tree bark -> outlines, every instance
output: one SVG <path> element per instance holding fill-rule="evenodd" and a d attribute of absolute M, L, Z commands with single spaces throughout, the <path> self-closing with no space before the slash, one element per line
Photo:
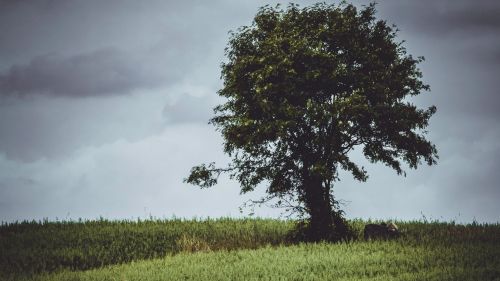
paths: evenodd
<path fill-rule="evenodd" d="M 332 240 L 334 236 L 334 219 L 332 206 L 330 200 L 329 190 L 323 186 L 323 183 L 320 177 L 316 176 L 308 176 L 308 178 L 304 180 L 304 187 L 305 204 L 310 216 L 309 225 L 307 231 L 308 240 L 315 241 Z"/>

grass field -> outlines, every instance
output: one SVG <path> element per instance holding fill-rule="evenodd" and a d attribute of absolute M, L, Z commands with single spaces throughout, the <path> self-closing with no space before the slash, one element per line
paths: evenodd
<path fill-rule="evenodd" d="M 399 222 L 399 226 L 404 232 L 404 237 L 393 241 L 355 241 L 333 244 L 324 243 L 291 245 L 287 235 L 294 225 L 292 221 L 257 219 L 247 220 L 220 219 L 197 221 L 170 220 L 133 222 L 127 221 L 115 222 L 105 221 L 42 223 L 19 223 L 0 226 L 1 278 L 7 280 L 500 280 L 500 225 L 456 225 L 451 223 Z M 365 222 L 351 221 L 352 226 L 360 232 Z"/>

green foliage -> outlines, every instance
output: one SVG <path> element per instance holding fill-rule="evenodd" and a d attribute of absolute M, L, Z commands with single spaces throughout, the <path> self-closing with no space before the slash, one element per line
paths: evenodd
<path fill-rule="evenodd" d="M 417 133 L 426 127 L 435 107 L 423 110 L 404 100 L 408 96 L 418 95 L 429 87 L 420 80 L 422 75 L 416 66 L 423 58 L 414 59 L 400 43 L 395 42 L 396 32 L 382 20 L 374 20 L 375 8 L 373 4 L 360 11 L 351 5 L 343 4 L 339 6 L 322 4 L 301 9 L 292 4 L 285 10 L 266 6 L 260 9 L 251 25 L 243 27 L 233 34 L 226 52 L 228 61 L 222 65 L 222 76 L 225 85 L 218 93 L 228 101 L 216 108 L 217 115 L 210 121 L 222 132 L 225 139 L 225 151 L 234 157 L 230 167 L 236 171 L 233 176 L 241 182 L 243 192 L 249 191 L 263 180 L 271 181 L 270 192 L 286 191 L 302 179 L 296 172 L 296 166 L 304 165 L 307 158 L 311 158 L 310 168 L 327 179 L 334 179 L 337 166 L 349 171 L 359 180 L 366 180 L 366 172 L 350 160 L 347 154 L 353 147 L 363 145 L 365 156 L 375 162 L 382 161 L 402 174 L 401 165 L 398 158 L 406 161 L 412 168 L 416 168 L 422 158 L 429 164 L 435 164 L 436 148 Z M 209 167 L 203 166 L 198 167 L 199 177 L 209 179 L 208 174 L 199 172 L 215 170 L 212 162 Z M 195 176 L 187 181 L 197 184 Z M 208 181 L 207 186 L 214 185 L 216 181 Z"/>
<path fill-rule="evenodd" d="M 121 221 L 111 221 L 103 220 L 79 222 L 25 222 L 0 225 L 0 274 L 48 272 L 62 269 L 83 270 L 113 264 L 128 262 L 135 260 L 156 258 L 184 251 L 256 248 L 267 244 L 276 245 L 285 242 L 286 235 L 293 227 L 294 222 L 265 219 L 240 220 L 221 218 L 223 219 L 191 220 L 172 219 L 168 220 Z"/>
<path fill-rule="evenodd" d="M 265 247 L 255 250 L 222 251 L 190 253 L 181 253 L 177 255 L 148 261 L 139 261 L 128 264 L 101 268 L 94 270 L 79 272 L 64 271 L 53 274 L 44 274 L 32 277 L 28 280 L 52 281 L 67 280 L 146 280 L 150 281 L 163 280 L 353 280 L 434 280 L 438 281 L 449 280 L 500 280 L 500 225 L 456 225 L 451 223 L 396 222 L 405 234 L 402 239 L 389 241 L 355 241 L 333 244 L 325 243 L 303 244 L 288 246 Z M 360 234 L 365 222 L 357 220 L 350 223 Z M 276 222 L 275 227 L 287 222 Z"/>
<path fill-rule="evenodd" d="M 343 220 L 335 221 L 335 216 L 340 216 L 338 210 L 333 211 L 335 204 L 332 188 L 340 169 L 351 172 L 355 179 L 365 181 L 368 176 L 366 171 L 351 160 L 349 152 L 356 148 L 362 149 L 364 156 L 372 162 L 380 162 L 392 168 L 399 174 L 403 174 L 402 162 L 415 169 L 423 161 L 429 165 L 436 164 L 437 151 L 434 145 L 425 139 L 425 129 L 436 108 L 420 109 L 408 101 L 408 97 L 417 95 L 430 88 L 421 81 L 422 74 L 416 65 L 424 59 L 411 56 L 396 38 L 396 31 L 384 21 L 375 19 L 375 4 L 370 5 L 361 10 L 343 1 L 339 6 L 322 3 L 303 8 L 293 4 L 285 8 L 264 6 L 257 13 L 251 25 L 242 27 L 232 34 L 226 51 L 227 61 L 222 64 L 223 88 L 217 93 L 227 101 L 215 108 L 215 116 L 210 121 L 224 137 L 224 151 L 233 158 L 227 168 L 216 168 L 213 163 L 194 167 L 186 182 L 205 187 L 213 186 L 222 172 L 229 172 L 231 177 L 239 181 L 242 193 L 250 192 L 261 183 L 267 184 L 268 195 L 301 205 L 311 217 L 312 232 L 325 232 L 318 238 L 327 238 L 326 233 L 346 227 L 333 228 Z"/>

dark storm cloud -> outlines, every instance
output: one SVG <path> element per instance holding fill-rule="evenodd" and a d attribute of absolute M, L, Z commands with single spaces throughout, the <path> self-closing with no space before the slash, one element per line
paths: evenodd
<path fill-rule="evenodd" d="M 55 55 L 45 55 L 34 58 L 28 64 L 11 66 L 7 72 L 0 74 L 0 94 L 5 95 L 21 95 L 19 96 L 42 94 L 73 97 L 126 94 L 135 89 L 140 88 L 157 86 L 162 80 L 160 76 L 150 71 L 142 65 L 141 61 L 131 58 L 131 55 L 113 48 L 108 48 L 95 51 L 90 53 L 67 57 Z"/>
<path fill-rule="evenodd" d="M 413 1 L 393 1 L 381 2 L 384 13 L 390 17 L 398 27 L 401 26 L 419 32 L 423 32 L 423 35 L 431 35 L 438 36 L 460 34 L 468 36 L 477 36 L 478 34 L 496 32 L 500 27 L 500 2 L 495 0 L 480 0 L 476 1 L 462 0 L 435 0 Z"/>
<path fill-rule="evenodd" d="M 22 96 L 44 94 L 48 95 L 77 97 L 127 94 L 137 89 L 171 85 L 202 64 L 214 45 L 220 44 L 227 35 L 227 30 L 220 28 L 220 14 L 224 12 L 212 8 L 204 1 L 187 2 L 171 1 L 152 1 L 145 4 L 135 1 L 87 1 L 83 2 L 53 1 L 40 1 L 38 2 L 11 2 L 0 4 L 0 96 L 11 95 L 18 95 Z"/>
<path fill-rule="evenodd" d="M 394 24 L 401 30 L 402 39 L 413 39 L 413 43 L 409 41 L 407 45 L 411 46 L 416 40 L 423 40 L 423 50 L 427 48 L 432 51 L 441 51 L 439 59 L 443 61 L 463 60 L 471 64 L 480 64 L 481 68 L 490 67 L 493 71 L 500 72 L 500 56 L 498 51 L 500 47 L 500 38 L 498 34 L 500 27 L 500 1 L 486 0 L 471 1 L 463 0 L 449 0 L 399 1 L 390 0 L 382 2 L 379 6 L 382 18 L 387 18 L 389 23 Z"/>
<path fill-rule="evenodd" d="M 500 117 L 500 94 L 496 77 L 500 70 L 500 39 L 498 35 L 500 31 L 500 1 L 483 0 L 473 1 L 459 0 L 455 1 L 449 0 L 400 1 L 390 0 L 381 2 L 378 6 L 381 18 L 387 19 L 388 23 L 394 23 L 401 30 L 398 34 L 400 39 L 408 41 L 403 45 L 408 48 L 411 54 L 425 57 L 426 61 L 420 65 L 426 82 L 431 85 L 431 92 L 428 100 L 437 105 L 438 112 L 431 124 L 438 124 L 437 128 L 442 132 L 447 132 L 456 125 L 462 128 L 460 135 L 468 139 L 475 138 L 479 127 L 491 127 Z M 466 129 L 466 125 L 471 125 L 471 120 L 478 123 Z"/>

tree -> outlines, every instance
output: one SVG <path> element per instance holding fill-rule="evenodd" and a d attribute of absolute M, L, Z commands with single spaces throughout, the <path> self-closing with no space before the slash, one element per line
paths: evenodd
<path fill-rule="evenodd" d="M 226 172 L 240 183 L 242 193 L 250 192 L 262 183 L 266 184 L 268 197 L 278 199 L 278 205 L 292 201 L 302 207 L 309 216 L 307 238 L 314 241 L 343 239 L 347 232 L 347 226 L 333 194 L 334 183 L 338 181 L 338 170 L 348 170 L 358 181 L 366 181 L 368 176 L 365 169 L 352 161 L 350 152 L 356 148 L 362 149 L 364 156 L 372 162 L 381 162 L 392 168 L 399 174 L 405 174 L 400 163 L 405 162 L 411 168 L 416 168 L 423 160 L 429 165 L 435 164 L 438 157 L 436 147 L 425 138 L 429 118 L 436 112 L 436 108 L 419 109 L 406 98 L 430 89 L 421 81 L 422 75 L 417 65 L 424 57 L 415 58 L 407 53 L 401 42 L 396 42 L 396 30 L 384 21 L 375 19 L 375 3 L 358 10 L 355 6 L 343 2 L 338 5 L 318 4 L 303 8 L 293 4 L 284 9 L 267 6 L 260 8 L 251 25 L 242 27 L 232 33 L 226 51 L 227 61 L 222 64 L 223 87 L 217 93 L 227 101 L 214 109 L 215 115 L 210 121 L 222 134 L 224 141 L 224 150 L 233 160 L 227 167 L 219 168 L 213 163 L 193 167 L 186 182 L 205 187 L 216 185 L 219 174 Z"/>

